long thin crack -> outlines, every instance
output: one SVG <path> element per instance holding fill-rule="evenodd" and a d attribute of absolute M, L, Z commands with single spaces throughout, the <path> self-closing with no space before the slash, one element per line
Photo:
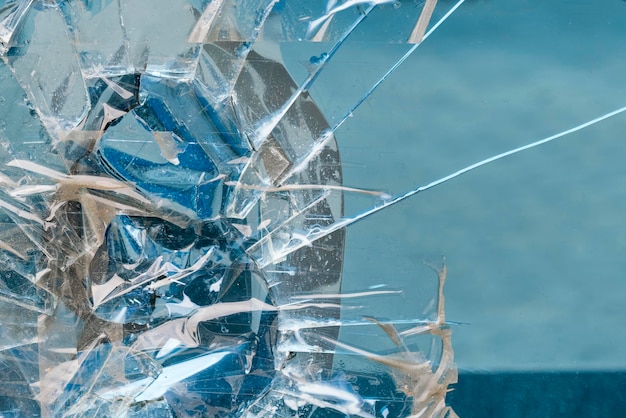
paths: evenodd
<path fill-rule="evenodd" d="M 375 213 L 388 207 L 392 206 L 417 194 L 433 188 L 478 168 L 504 158 L 548 143 L 591 126 L 622 113 L 626 111 L 626 106 L 600 116 L 576 126 L 556 134 L 528 144 L 510 150 L 479 161 L 450 174 L 433 181 L 425 185 L 412 190 L 389 201 L 380 206 L 371 209 L 353 218 L 348 219 L 346 223 L 338 228 L 341 228 L 357 222 Z"/>
<path fill-rule="evenodd" d="M 395 205 L 419 193 L 426 191 L 481 167 L 507 157 L 545 144 L 579 131 L 625 112 L 626 112 L 626 106 L 620 108 L 597 117 L 574 127 L 534 142 L 504 152 L 479 161 L 407 192 L 377 206 L 363 212 L 353 217 L 343 219 L 323 228 L 319 228 L 311 232 L 305 237 L 299 237 L 296 243 L 292 242 L 281 251 L 274 250 L 271 259 L 264 259 L 260 265 L 272 264 L 274 258 L 280 260 L 290 253 L 310 244 L 314 241 L 328 235 L 337 230 L 345 228 L 362 220 L 382 210 Z M 268 234 L 250 249 L 253 250 L 260 248 L 266 241 L 271 239 L 272 234 Z"/>

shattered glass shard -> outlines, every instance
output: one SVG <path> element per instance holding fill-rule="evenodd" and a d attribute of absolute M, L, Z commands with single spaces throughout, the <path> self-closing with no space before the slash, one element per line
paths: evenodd
<path fill-rule="evenodd" d="M 144 417 L 226 416 L 231 417 L 289 417 L 358 416 L 363 417 L 456 416 L 444 402 L 448 386 L 457 380 L 443 304 L 444 265 L 436 268 L 440 287 L 431 299 L 438 302 L 406 313 L 407 318 L 378 318 L 368 310 L 374 297 L 393 303 L 406 291 L 388 286 L 342 291 L 345 227 L 418 191 L 392 198 L 386 193 L 345 186 L 336 132 L 387 77 L 464 2 L 330 1 L 326 4 L 301 1 L 248 0 L 244 1 L 27 0 L 2 2 L 0 30 L 2 98 L 0 140 L 0 221 L 1 414 L 64 417 L 117 416 Z M 351 85 L 343 99 L 323 113 L 309 92 L 348 57 L 343 50 L 380 36 L 377 40 L 398 46 L 374 68 Z M 339 331 L 371 336 L 369 343 L 340 339 Z M 381 33 L 375 27 L 391 20 L 395 29 Z"/>

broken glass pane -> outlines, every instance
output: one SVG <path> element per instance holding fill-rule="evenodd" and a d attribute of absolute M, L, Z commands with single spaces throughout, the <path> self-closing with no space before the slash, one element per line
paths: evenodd
<path fill-rule="evenodd" d="M 615 354 L 572 337 L 571 318 L 536 294 L 563 299 L 564 276 L 589 292 L 566 293 L 589 318 L 611 316 L 604 308 L 594 312 L 585 294 L 596 293 L 584 281 L 599 269 L 591 268 L 594 256 L 603 265 L 602 276 L 617 271 L 617 254 L 626 246 L 610 232 L 619 228 L 613 211 L 586 225 L 580 219 L 595 219 L 598 207 L 619 207 L 620 149 L 613 140 L 624 110 L 621 90 L 605 80 L 622 80 L 618 60 L 607 59 L 620 47 L 621 5 L 592 8 L 586 3 L 330 0 L 326 2 L 247 0 L 44 0 L 0 1 L 0 413 L 4 416 L 456 417 L 444 396 L 458 378 L 451 345 L 451 325 L 445 320 L 443 286 L 447 275 L 445 262 L 420 262 L 426 254 L 445 253 L 455 267 L 451 273 L 456 358 L 466 368 L 584 367 L 624 366 Z M 515 331 L 534 325 L 535 347 L 522 355 L 494 355 L 503 346 L 525 346 Z M 561 336 L 579 351 L 557 350 L 543 342 Z M 502 284 L 515 283 L 518 299 L 503 298 Z M 614 347 L 624 339 L 604 320 Z M 585 237 L 608 240 L 610 249 L 589 244 Z M 611 189 L 594 198 L 599 183 Z M 618 295 L 607 306 L 621 306 Z"/>
<path fill-rule="evenodd" d="M 424 277 L 426 296 L 401 317 L 384 317 L 370 309 L 374 300 L 393 303 L 404 298 L 404 287 L 390 282 L 346 292 L 341 289 L 347 224 L 393 201 L 388 193 L 346 186 L 336 131 L 407 55 L 458 7 L 447 3 L 333 2 L 311 6 L 305 2 L 180 0 L 175 2 L 59 0 L 3 2 L 0 29 L 2 85 L 2 160 L 0 246 L 3 380 L 2 415 L 15 416 L 29 411 L 34 416 L 333 416 L 454 416 L 444 400 L 448 385 L 457 381 L 443 303 L 444 265 L 433 267 L 439 281 Z M 309 92 L 313 85 L 327 83 L 346 58 L 363 42 L 394 45 L 394 53 L 380 58 L 376 67 L 356 78 L 343 106 L 321 109 Z"/>

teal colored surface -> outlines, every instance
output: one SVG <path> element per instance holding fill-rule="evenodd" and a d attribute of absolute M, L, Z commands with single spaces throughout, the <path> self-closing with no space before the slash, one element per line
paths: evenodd
<path fill-rule="evenodd" d="M 572 417 L 590 418 L 621 417 L 626 406 L 626 375 L 622 372 L 511 372 L 507 373 L 461 373 L 455 390 L 447 395 L 447 401 L 459 416 L 465 418 L 493 418 L 502 417 L 517 418 Z"/>
<path fill-rule="evenodd" d="M 412 312 L 422 313 L 435 293 L 436 278 L 422 263 L 423 258 L 436 261 L 444 254 L 448 267 L 447 320 L 466 323 L 453 328 L 455 358 L 461 369 L 498 370 L 618 370 L 625 369 L 626 319 L 626 166 L 626 115 L 622 114 L 547 144 L 493 163 L 416 196 L 349 228 L 344 273 L 344 291 L 383 284 L 400 289 L 410 284 L 402 303 L 373 305 L 380 317 L 397 318 Z M 621 1 L 589 2 L 583 1 L 517 2 L 467 1 L 337 130 L 346 185 L 400 194 L 490 156 L 559 133 L 626 105 L 626 3 Z M 311 91 L 313 97 L 331 121 L 359 97 L 357 86 L 372 85 L 410 46 L 349 40 Z M 359 199 L 347 197 L 347 213 L 359 209 Z"/>

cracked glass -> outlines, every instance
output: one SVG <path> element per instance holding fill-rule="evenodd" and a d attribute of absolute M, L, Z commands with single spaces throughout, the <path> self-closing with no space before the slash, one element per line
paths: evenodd
<path fill-rule="evenodd" d="M 445 399 L 460 371 L 621 370 L 625 366 L 619 349 L 626 337 L 619 329 L 624 288 L 616 278 L 623 269 L 621 148 L 619 138 L 624 117 L 621 35 L 626 24 L 626 4 L 617 1 L 596 7 L 584 2 L 397 1 L 201 0 L 11 0 L 0 2 L 0 368 L 0 412 L 1 416 L 256 417 L 454 417 L 457 413 Z"/>

